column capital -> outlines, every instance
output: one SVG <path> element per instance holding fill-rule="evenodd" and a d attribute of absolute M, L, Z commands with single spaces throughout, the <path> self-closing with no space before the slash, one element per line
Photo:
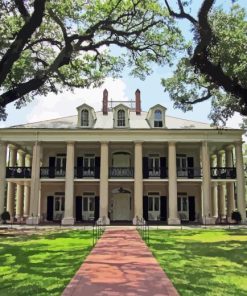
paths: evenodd
<path fill-rule="evenodd" d="M 234 145 L 229 145 L 225 147 L 225 150 L 228 151 L 232 151 L 232 150 L 234 147 Z"/>
<path fill-rule="evenodd" d="M 100 144 L 104 145 L 102 144 L 107 145 L 109 144 L 109 141 L 101 141 Z"/>
<path fill-rule="evenodd" d="M 17 151 L 18 148 L 14 145 L 13 144 L 9 144 L 8 146 L 9 150 L 16 151 Z"/>
<path fill-rule="evenodd" d="M 142 145 L 143 143 L 143 141 L 139 140 L 135 141 L 134 142 L 135 145 L 139 144 Z"/>
<path fill-rule="evenodd" d="M 225 152 L 226 151 L 222 149 L 218 151 L 217 150 L 217 155 L 223 155 Z"/>
<path fill-rule="evenodd" d="M 236 148 L 237 146 L 241 146 L 241 148 L 243 143 L 245 143 L 241 140 L 236 142 L 235 143 Z"/>
<path fill-rule="evenodd" d="M 25 155 L 27 153 L 21 149 L 17 149 L 19 150 L 17 152 L 21 155 Z"/>
<path fill-rule="evenodd" d="M 173 146 L 171 145 L 175 146 L 176 144 L 176 142 L 174 141 L 168 141 L 168 145 L 170 145 Z"/>
<path fill-rule="evenodd" d="M 75 143 L 75 141 L 68 141 L 67 143 L 66 141 L 67 145 L 74 145 Z"/>

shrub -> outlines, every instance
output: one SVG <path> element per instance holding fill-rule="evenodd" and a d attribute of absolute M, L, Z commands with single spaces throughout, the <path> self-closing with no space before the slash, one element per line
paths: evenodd
<path fill-rule="evenodd" d="M 232 220 L 235 220 L 237 224 L 242 220 L 242 219 L 241 215 L 239 211 L 233 211 L 231 216 Z"/>
<path fill-rule="evenodd" d="M 10 215 L 8 211 L 4 211 L 1 215 L 1 217 L 3 221 L 3 223 L 6 223 L 7 220 L 10 220 Z"/>

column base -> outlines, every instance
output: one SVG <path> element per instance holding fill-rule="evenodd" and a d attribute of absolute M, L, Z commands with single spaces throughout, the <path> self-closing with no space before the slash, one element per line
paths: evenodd
<path fill-rule="evenodd" d="M 180 225 L 181 223 L 180 219 L 178 218 L 168 218 L 168 225 Z"/>
<path fill-rule="evenodd" d="M 29 225 L 38 225 L 40 221 L 40 218 L 38 217 L 28 217 L 26 221 L 26 224 Z"/>
<path fill-rule="evenodd" d="M 215 217 L 202 217 L 202 222 L 201 220 L 202 224 L 210 225 L 208 224 L 216 224 L 216 222 L 217 218 Z"/>
<path fill-rule="evenodd" d="M 75 223 L 75 219 L 73 218 L 63 218 L 61 222 L 62 225 L 74 225 Z"/>
<path fill-rule="evenodd" d="M 134 217 L 132 221 L 133 225 L 141 225 L 142 223 L 142 226 L 144 222 L 147 222 L 142 218 L 144 217 L 140 217 L 136 216 L 137 217 Z"/>
<path fill-rule="evenodd" d="M 98 225 L 110 225 L 110 219 L 108 217 L 104 216 L 99 218 L 98 219 L 96 222 Z"/>

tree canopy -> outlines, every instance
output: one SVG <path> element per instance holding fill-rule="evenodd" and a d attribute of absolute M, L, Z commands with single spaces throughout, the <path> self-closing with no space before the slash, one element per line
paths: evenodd
<path fill-rule="evenodd" d="M 245 9 L 233 3 L 232 7 L 228 13 L 222 8 L 213 7 L 216 1 L 212 0 L 203 0 L 196 19 L 186 11 L 191 3 L 191 1 L 177 1 L 177 7 L 171 6 L 171 1 L 165 0 L 166 6 L 171 16 L 175 19 L 182 19 L 186 20 L 190 23 L 194 37 L 186 52 L 181 56 L 172 77 L 161 80 L 165 90 L 169 92 L 171 98 L 174 102 L 174 106 L 185 111 L 192 110 L 194 105 L 207 100 L 211 100 L 212 107 L 210 117 L 215 124 L 225 124 L 227 119 L 237 112 L 245 116 L 247 115 L 247 34 L 247 15 Z"/>
<path fill-rule="evenodd" d="M 50 92 L 58 92 L 65 88 L 98 86 L 106 76 L 116 76 L 120 74 L 124 66 L 128 66 L 132 74 L 141 78 L 150 73 L 152 68 L 152 63 L 163 65 L 172 61 L 176 53 L 184 46 L 182 37 L 179 30 L 165 8 L 161 6 L 158 0 L 89 0 L 0 0 L 0 120 L 6 120 L 6 106 L 13 101 L 18 109 L 38 95 L 45 95 Z M 115 47 L 121 48 L 121 54 L 114 54 Z"/>

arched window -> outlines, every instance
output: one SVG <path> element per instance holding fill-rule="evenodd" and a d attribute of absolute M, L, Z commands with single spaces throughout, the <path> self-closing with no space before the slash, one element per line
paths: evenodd
<path fill-rule="evenodd" d="M 117 113 L 117 126 L 121 127 L 124 126 L 125 126 L 125 111 L 123 110 L 119 110 Z"/>
<path fill-rule="evenodd" d="M 154 127 L 161 127 L 163 126 L 162 115 L 162 111 L 160 110 L 156 110 L 154 113 Z"/>
<path fill-rule="evenodd" d="M 85 109 L 81 111 L 81 126 L 89 126 L 89 114 L 88 110 Z"/>

